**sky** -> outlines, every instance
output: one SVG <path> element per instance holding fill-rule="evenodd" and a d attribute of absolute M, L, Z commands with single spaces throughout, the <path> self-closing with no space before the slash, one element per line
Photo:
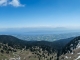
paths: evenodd
<path fill-rule="evenodd" d="M 35 27 L 39 27 L 37 28 L 42 27 L 52 27 L 50 28 L 58 27 L 73 28 L 80 28 L 80 0 L 0 0 L 0 28 L 22 28 L 33 27 L 31 28 Z"/>

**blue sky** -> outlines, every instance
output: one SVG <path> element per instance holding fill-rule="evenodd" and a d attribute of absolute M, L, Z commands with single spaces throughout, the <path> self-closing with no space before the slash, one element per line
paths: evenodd
<path fill-rule="evenodd" d="M 17 28 L 32 27 L 59 27 L 74 28 L 79 28 L 80 26 L 80 0 L 3 0 L 3 1 L 1 0 L 0 3 L 0 28 Z"/>

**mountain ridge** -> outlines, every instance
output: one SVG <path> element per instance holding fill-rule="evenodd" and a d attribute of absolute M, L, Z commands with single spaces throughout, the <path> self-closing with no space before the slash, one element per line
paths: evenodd
<path fill-rule="evenodd" d="M 65 46 L 62 50 L 61 54 L 59 58 L 61 59 L 59 60 L 79 60 L 80 58 L 80 36 L 79 36 L 77 37 L 76 37 L 72 40 L 66 45 Z"/>
<path fill-rule="evenodd" d="M 4 49 L 2 48 L 2 51 L 4 51 L 4 50 L 9 53 L 10 51 L 16 52 L 17 50 L 22 50 L 24 49 L 26 50 L 29 49 L 31 52 L 34 52 L 37 51 L 36 48 L 39 48 L 39 50 L 42 49 L 43 52 L 47 51 L 48 54 L 52 54 L 52 53 L 55 53 L 58 54 L 61 53 L 61 52 L 58 51 L 61 51 L 63 47 L 65 47 L 66 44 L 68 44 L 71 41 L 76 38 L 68 38 L 68 39 L 58 40 L 53 42 L 49 42 L 49 41 L 25 41 L 25 40 L 22 40 L 10 35 L 0 35 L 0 43 L 3 44 L 1 45 L 2 46 L 4 47 Z M 5 48 L 5 45 L 9 46 L 7 48 Z M 56 55 L 56 58 L 59 57 L 60 55 L 59 56 L 58 55 Z M 9 47 L 11 47 L 10 49 Z M 58 60 L 57 58 L 56 60 Z M 38 55 L 41 56 L 41 55 Z M 6 50 L 6 49 L 8 49 Z M 12 50 L 13 49 L 13 50 Z M 7 50 L 8 50 L 8 51 Z M 43 55 L 42 55 L 43 56 Z M 53 56 L 54 56 L 54 55 Z"/>

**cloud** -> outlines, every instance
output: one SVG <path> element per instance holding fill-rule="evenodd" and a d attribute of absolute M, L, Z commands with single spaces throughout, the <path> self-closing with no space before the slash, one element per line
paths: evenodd
<path fill-rule="evenodd" d="M 7 4 L 7 0 L 0 0 L 0 6 L 6 6 Z"/>
<path fill-rule="evenodd" d="M 0 0 L 0 6 L 6 6 L 10 5 L 16 7 L 24 7 L 26 5 L 21 4 L 19 0 Z"/>
<path fill-rule="evenodd" d="M 13 1 L 9 2 L 9 4 L 15 7 L 21 7 L 25 6 L 21 4 L 19 0 L 11 0 Z"/>

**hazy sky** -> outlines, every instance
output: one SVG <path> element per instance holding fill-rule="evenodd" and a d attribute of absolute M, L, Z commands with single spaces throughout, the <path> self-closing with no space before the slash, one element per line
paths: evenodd
<path fill-rule="evenodd" d="M 75 28 L 79 28 L 80 26 L 80 0 L 0 0 L 0 28 L 12 28 L 19 27 L 17 28 L 28 27 L 66 27 Z"/>

